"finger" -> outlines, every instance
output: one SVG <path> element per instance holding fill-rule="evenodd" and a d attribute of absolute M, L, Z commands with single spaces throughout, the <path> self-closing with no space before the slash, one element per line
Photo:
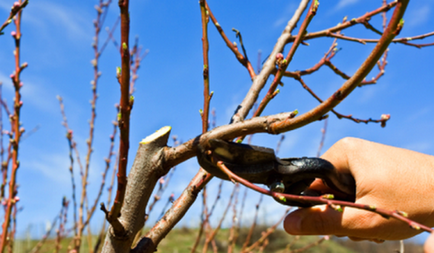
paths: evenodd
<path fill-rule="evenodd" d="M 292 212 L 285 218 L 284 223 L 284 228 L 287 233 L 294 235 L 318 235 L 339 234 L 343 233 L 336 233 L 336 231 L 339 231 L 339 224 L 341 224 L 342 218 L 342 213 L 332 210 L 325 205 L 320 206 L 316 206 L 309 208 L 304 208 L 296 210 Z"/>
<path fill-rule="evenodd" d="M 357 237 L 349 236 L 348 238 L 353 241 L 359 242 L 357 241 L 363 241 L 367 239 L 363 238 Z"/>
<path fill-rule="evenodd" d="M 284 221 L 284 228 L 289 234 L 298 235 L 326 235 L 330 234 L 337 235 L 344 235 L 354 237 L 379 240 L 386 239 L 380 228 L 384 219 L 377 214 L 361 210 L 350 208 L 344 208 L 343 212 L 339 212 L 328 206 L 324 205 L 299 209 L 289 214 Z"/>
<path fill-rule="evenodd" d="M 350 196 L 347 194 L 333 189 L 324 184 L 323 180 L 321 179 L 317 179 L 309 186 L 309 190 L 313 190 L 315 192 L 319 193 L 320 195 L 327 194 L 333 194 L 336 198 L 337 199 L 343 200 L 354 201 L 354 196 Z"/>

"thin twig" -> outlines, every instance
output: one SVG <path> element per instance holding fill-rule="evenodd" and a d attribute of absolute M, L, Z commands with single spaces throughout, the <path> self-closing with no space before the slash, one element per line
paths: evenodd
<path fill-rule="evenodd" d="M 358 24 L 363 24 L 372 17 L 374 16 L 382 13 L 389 10 L 394 7 L 400 2 L 397 1 L 393 1 L 388 4 L 378 8 L 377 9 L 370 12 L 368 12 L 361 16 L 360 17 L 351 19 L 341 23 L 333 27 L 328 28 L 320 31 L 307 34 L 304 38 L 304 40 L 314 39 L 315 38 L 327 36 L 327 33 L 334 33 L 340 31 Z M 292 42 L 297 38 L 293 37 L 292 37 L 288 39 L 288 42 Z"/>
<path fill-rule="evenodd" d="M 282 52 L 284 47 L 288 42 L 291 37 L 291 32 L 296 26 L 300 18 L 307 6 L 309 0 L 304 0 L 300 2 L 300 4 L 292 18 L 289 21 L 282 34 L 278 39 L 270 55 L 266 61 L 263 65 L 261 72 L 254 78 L 250 89 L 241 103 L 237 108 L 233 116 L 232 115 L 231 123 L 234 123 L 243 121 L 257 100 L 259 93 L 263 88 L 270 75 L 275 67 L 275 63 L 276 55 Z"/>
<path fill-rule="evenodd" d="M 14 38 L 15 44 L 14 56 L 15 62 L 15 71 L 10 75 L 14 88 L 14 94 L 13 113 L 10 117 L 11 129 L 10 147 L 12 148 L 11 152 L 12 170 L 10 174 L 8 198 L 7 198 L 0 242 L 0 252 L 3 252 L 8 242 L 8 239 L 12 210 L 16 203 L 18 198 L 17 193 L 17 188 L 16 184 L 17 172 L 20 165 L 18 157 L 19 151 L 20 138 L 24 131 L 24 129 L 21 125 L 21 109 L 23 102 L 21 99 L 21 94 L 20 90 L 23 85 L 20 78 L 21 72 L 28 66 L 27 62 L 21 65 L 20 60 L 21 49 L 20 45 L 21 39 L 21 19 L 23 7 L 27 5 L 27 1 L 19 0 L 12 8 L 9 20 L 16 15 L 14 19 L 16 30 L 11 33 L 12 37 Z M 6 26 L 1 26 L 0 31 Z"/>
<path fill-rule="evenodd" d="M 232 214 L 233 212 L 232 221 L 232 225 L 229 232 L 228 243 L 228 253 L 232 253 L 234 248 L 235 248 L 235 244 L 237 240 L 239 232 L 239 229 L 237 219 L 238 219 L 237 214 L 238 197 L 239 193 L 239 186 L 237 186 L 237 190 L 236 190 L 234 202 L 232 205 Z"/>
<path fill-rule="evenodd" d="M 355 203 L 347 201 L 333 200 L 334 196 L 332 194 L 328 194 L 320 196 L 304 196 L 289 194 L 278 193 L 270 191 L 255 185 L 244 179 L 238 176 L 231 171 L 225 166 L 223 162 L 219 161 L 218 160 L 217 165 L 230 179 L 240 183 L 249 188 L 266 195 L 272 196 L 272 197 L 281 201 L 286 202 L 287 200 L 315 204 L 313 205 L 325 204 L 339 212 L 343 210 L 342 207 L 349 207 L 368 211 L 376 213 L 386 218 L 394 218 L 407 224 L 413 229 L 425 231 L 430 233 L 434 231 L 434 229 L 414 221 L 408 218 L 408 214 L 404 212 L 400 211 L 391 211 L 381 208 L 370 205 Z"/>
<path fill-rule="evenodd" d="M 318 148 L 317 155 L 315 156 L 320 157 L 322 148 L 323 148 L 326 134 L 327 130 L 328 117 L 324 120 L 324 124 L 322 130 L 321 128 L 321 133 L 322 133 L 320 142 Z"/>
<path fill-rule="evenodd" d="M 10 23 L 12 23 L 14 17 L 28 4 L 28 0 L 24 0 L 24 1 L 15 2 L 12 7 L 9 15 L 5 22 L 4 22 L 0 28 L 0 35 L 3 35 L 3 29 L 7 27 Z"/>
<path fill-rule="evenodd" d="M 259 200 L 257 204 L 255 206 L 255 214 L 253 219 L 253 223 L 251 225 L 248 233 L 244 243 L 243 244 L 241 251 L 242 252 L 244 252 L 247 247 L 250 243 L 250 241 L 257 223 L 258 216 L 259 212 L 259 208 L 262 202 L 263 198 L 263 194 L 260 194 Z M 247 186 L 246 191 L 248 188 Z"/>
<path fill-rule="evenodd" d="M 130 62 L 129 39 L 130 25 L 129 0 L 119 1 L 121 20 L 121 49 L 120 47 L 122 65 L 119 81 L 120 79 L 121 93 L 119 106 L 118 124 L 120 132 L 119 157 L 117 189 L 115 200 L 113 205 L 110 211 L 107 215 L 107 220 L 112 226 L 115 235 L 122 236 L 125 234 L 125 229 L 118 219 L 120 215 L 120 211 L 124 200 L 127 183 L 127 174 L 126 172 L 127 168 L 129 145 L 130 117 L 132 106 L 133 106 L 134 98 L 130 97 L 130 93 L 129 89 L 130 85 Z"/>
<path fill-rule="evenodd" d="M 251 64 L 247 58 L 244 47 L 242 46 L 245 56 L 244 56 L 239 52 L 237 47 L 236 44 L 232 43 L 228 38 L 224 32 L 222 27 L 221 26 L 218 22 L 207 3 L 204 4 L 206 4 L 206 8 L 213 23 L 228 47 L 235 55 L 235 56 L 240 63 L 247 69 L 251 78 L 253 79 L 256 75 L 253 68 Z"/>
<path fill-rule="evenodd" d="M 268 236 L 276 230 L 277 226 L 281 224 L 283 220 L 286 216 L 290 209 L 289 207 L 285 212 L 283 216 L 279 219 L 279 221 L 262 233 L 262 236 L 254 243 L 243 251 L 244 252 L 250 252 L 260 245 L 262 244 L 267 240 Z"/>
<path fill-rule="evenodd" d="M 201 111 L 202 121 L 202 131 L 203 133 L 208 131 L 208 126 L 209 110 L 210 102 L 212 95 L 209 90 L 209 59 L 208 54 L 209 50 L 208 33 L 208 20 L 209 18 L 207 13 L 206 2 L 205 0 L 201 0 L 199 1 L 201 13 L 202 29 L 202 41 L 203 67 L 203 71 L 202 76 L 203 74 L 204 90 L 204 104 L 203 111 Z"/>
<path fill-rule="evenodd" d="M 77 236 L 78 234 L 77 207 L 76 194 L 76 190 L 75 179 L 73 170 L 74 164 L 73 150 L 75 150 L 78 155 L 78 150 L 76 148 L 76 143 L 73 138 L 73 131 L 69 128 L 62 97 L 58 96 L 56 97 L 59 101 L 61 114 L 63 119 L 62 125 L 65 127 L 67 134 L 66 132 L 66 137 L 68 142 L 70 163 L 69 170 L 71 178 L 72 191 L 73 209 L 74 230 L 74 235 Z M 79 161 L 80 167 L 81 169 L 81 164 Z"/>
<path fill-rule="evenodd" d="M 318 245 L 322 243 L 323 241 L 328 240 L 328 236 L 325 236 L 321 238 L 316 241 L 306 245 L 303 247 L 298 249 L 292 250 L 291 249 L 290 253 L 296 253 L 303 252 Z"/>
<path fill-rule="evenodd" d="M 220 229 L 224 219 L 232 203 L 233 198 L 237 189 L 238 189 L 239 185 L 237 184 L 235 184 L 232 192 L 229 199 L 228 204 L 226 208 L 223 213 L 218 225 L 217 226 L 212 232 L 210 235 L 208 235 L 205 241 L 202 251 L 204 253 L 206 253 L 209 243 L 213 240 Z"/>

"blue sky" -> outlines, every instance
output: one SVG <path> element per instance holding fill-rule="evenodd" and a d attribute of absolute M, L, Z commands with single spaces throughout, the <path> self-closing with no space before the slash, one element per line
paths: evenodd
<path fill-rule="evenodd" d="M 42 0 L 30 2 L 23 14 L 22 60 L 30 64 L 21 76 L 24 83 L 23 94 L 22 123 L 28 132 L 36 126 L 40 129 L 22 142 L 20 153 L 21 166 L 18 175 L 20 205 L 24 208 L 18 217 L 18 233 L 22 235 L 28 225 L 39 226 L 50 220 L 59 212 L 62 196 L 71 197 L 68 148 L 56 95 L 63 97 L 70 126 L 73 130 L 83 161 L 85 157 L 91 94 L 90 83 L 94 75 L 90 61 L 94 58 L 91 45 L 94 34 L 92 21 L 97 16 L 94 7 L 97 1 L 63 1 Z M 184 142 L 202 132 L 199 111 L 202 106 L 202 57 L 200 11 L 197 1 L 131 1 L 131 42 L 137 34 L 143 49 L 149 49 L 149 53 L 143 61 L 139 72 L 132 115 L 130 165 L 140 140 L 165 125 L 172 125 L 172 133 Z M 376 124 L 359 124 L 330 115 L 324 148 L 330 147 L 333 143 L 346 136 L 358 137 L 434 155 L 434 141 L 432 130 L 434 125 L 433 48 L 418 49 L 393 43 L 390 49 L 385 75 L 376 84 L 357 89 L 335 109 L 339 112 L 359 118 L 379 118 L 384 112 L 392 116 L 385 129 Z M 226 1 L 208 1 L 211 9 L 231 40 L 237 41 L 231 27 L 240 29 L 251 63 L 256 67 L 258 50 L 262 51 L 262 60 L 270 53 L 275 42 L 298 5 L 297 1 Z M 251 84 L 250 77 L 227 48 L 211 22 L 209 29 L 210 49 L 210 85 L 215 94 L 210 105 L 217 111 L 217 125 L 227 124 L 234 110 L 244 97 Z M 119 87 L 115 77 L 115 68 L 121 64 L 118 50 L 110 43 L 100 59 L 101 76 L 98 87 L 97 114 L 94 151 L 91 161 L 90 184 L 90 201 L 95 197 L 108 149 L 115 111 L 114 105 L 119 99 Z M 321 1 L 318 13 L 308 29 L 310 33 L 338 24 L 344 16 L 357 17 L 380 6 L 382 1 L 341 0 L 337 1 Z M 279 153 L 281 157 L 303 156 L 315 156 L 320 139 L 323 122 L 315 122 L 305 127 L 288 133 Z M 284 79 L 280 94 L 269 104 L 263 115 L 298 109 L 302 114 L 317 105 L 316 101 L 293 79 Z M 434 31 L 434 1 L 411 1 L 406 13 L 404 29 L 399 36 L 406 37 Z M 347 74 L 353 74 L 372 49 L 374 45 L 363 45 L 352 42 L 338 41 L 338 47 L 342 49 L 333 60 L 334 64 Z M 14 28 L 11 24 L 0 38 L 0 79 L 3 83 L 4 96 L 10 104 L 12 87 L 9 77 L 13 70 L 13 41 L 9 34 Z M 301 46 L 288 70 L 301 70 L 311 67 L 320 60 L 332 42 L 331 37 L 309 41 L 310 46 Z M 171 192 L 178 196 L 199 168 L 196 161 L 191 159 L 177 168 L 171 185 L 150 220 L 155 219 Z M 325 67 L 315 74 L 304 79 L 321 98 L 328 98 L 344 81 Z M 285 208 L 265 197 L 261 218 L 264 223 L 279 219 Z M 280 136 L 255 135 L 252 143 L 274 148 Z M 378 38 L 361 25 L 345 31 L 346 35 L 367 38 Z M 110 8 L 104 27 L 111 27 L 118 15 L 118 8 L 114 2 Z M 0 20 L 5 20 L 14 1 L 0 1 Z M 180 224 L 185 225 L 198 224 L 197 212 L 191 210 Z M 250 193 L 247 217 L 251 217 L 258 196 Z M 103 213 L 97 210 L 92 227 L 96 231 L 103 219 Z M 217 207 L 223 208 L 231 190 L 230 183 L 226 182 L 223 201 Z M 209 186 L 212 199 L 219 180 L 214 180 Z M 379 16 L 372 19 L 372 24 L 380 29 L 382 20 Z M 108 34 L 102 30 L 100 40 L 104 41 Z M 424 43 L 433 42 L 432 37 L 418 42 Z M 375 68 L 368 78 L 378 74 Z M 68 219 L 72 219 L 71 208 Z M 119 37 L 118 28 L 114 34 Z"/>

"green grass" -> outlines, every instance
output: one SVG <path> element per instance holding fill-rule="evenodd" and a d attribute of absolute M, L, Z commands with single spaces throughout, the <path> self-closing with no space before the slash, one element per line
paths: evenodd
<path fill-rule="evenodd" d="M 399 248 L 399 241 L 391 241 L 380 244 L 365 241 L 359 242 L 353 242 L 347 239 L 338 239 L 332 236 L 332 239 L 324 241 L 317 245 L 302 252 L 311 253 L 317 252 L 326 253 L 365 253 L 375 252 L 379 253 L 388 252 L 386 253 L 396 252 Z M 175 229 L 164 238 L 158 247 L 156 252 L 173 253 L 190 253 L 197 236 L 198 229 L 194 228 L 179 228 Z M 312 236 L 305 236 L 297 237 L 289 235 L 281 230 L 277 230 L 268 237 L 269 242 L 263 252 L 274 252 L 278 253 L 291 252 L 284 249 L 291 243 L 290 248 L 293 252 L 319 240 L 322 237 Z M 229 229 L 222 229 L 217 235 L 214 241 L 217 248 L 218 252 L 227 252 L 228 247 Z M 39 241 L 33 240 L 19 240 L 15 242 L 14 253 L 28 252 Z M 233 253 L 239 252 L 248 234 L 248 228 L 242 228 L 239 232 Z M 407 242 L 405 244 L 405 252 L 418 253 L 423 251 L 422 245 L 414 244 Z M 43 253 L 48 252 L 54 252 L 55 241 L 50 238 L 39 252 Z M 260 238 L 261 234 L 267 227 L 259 227 L 255 228 L 250 245 Z M 72 238 L 67 238 L 62 240 L 60 252 L 67 252 L 67 250 Z M 82 243 L 81 252 L 90 252 L 88 245 L 87 236 L 85 236 Z M 202 240 L 197 248 L 196 252 L 202 252 L 204 240 L 202 236 Z M 210 244 L 207 252 L 213 252 L 213 248 Z M 92 237 L 93 245 L 96 241 L 96 237 Z M 257 249 L 252 252 L 259 252 Z"/>
<path fill-rule="evenodd" d="M 161 242 L 158 248 L 158 252 L 179 253 L 189 253 L 197 236 L 197 229 L 180 228 L 173 231 Z M 284 252 L 286 246 L 292 242 L 291 250 L 298 249 L 315 242 L 319 240 L 321 237 L 313 236 L 305 236 L 297 238 L 287 234 L 283 231 L 277 230 L 267 238 L 269 239 L 269 244 L 265 247 L 264 252 Z M 303 252 L 309 253 L 316 252 L 322 252 L 326 253 L 330 252 L 339 253 L 350 253 L 355 252 L 333 241 L 329 240 L 330 241 L 324 241 L 318 245 Z M 215 245 L 217 246 L 218 252 L 227 252 L 228 247 L 229 229 L 222 229 L 215 238 Z M 242 229 L 239 234 L 234 252 L 239 252 L 244 242 L 248 232 L 248 229 Z M 262 231 L 264 231 L 264 227 L 255 230 L 251 242 L 252 243 L 259 239 Z M 197 251 L 198 252 L 202 252 L 204 240 L 203 237 Z M 212 246 L 210 244 L 207 252 L 213 252 Z"/>

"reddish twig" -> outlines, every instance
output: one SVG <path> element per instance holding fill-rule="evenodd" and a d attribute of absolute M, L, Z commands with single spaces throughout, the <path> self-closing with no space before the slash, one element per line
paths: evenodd
<path fill-rule="evenodd" d="M 381 57 L 393 39 L 400 31 L 402 27 L 402 18 L 408 3 L 408 1 L 398 1 L 395 10 L 387 27 L 380 40 L 367 58 L 352 77 L 343 84 L 341 88 L 330 97 L 318 106 L 295 119 L 289 119 L 285 121 L 274 124 L 271 128 L 275 127 L 282 130 L 287 131 L 300 127 L 323 117 L 323 115 L 332 109 L 337 105 L 355 89 L 359 85 L 372 69 Z M 271 131 L 278 134 L 273 130 Z"/>
<path fill-rule="evenodd" d="M 395 43 L 400 43 L 406 45 L 415 47 L 420 48 L 434 45 L 434 43 L 420 44 L 410 43 L 409 41 L 417 40 L 419 39 L 423 39 L 434 35 L 434 32 L 431 32 L 426 34 L 410 37 L 393 39 L 392 42 Z M 362 44 L 371 43 L 376 43 L 380 40 L 378 39 L 368 39 L 352 37 L 336 33 L 333 33 L 329 32 L 331 33 L 326 33 L 326 36 L 340 39 L 350 41 L 357 42 Z"/>
<path fill-rule="evenodd" d="M 261 69 L 261 61 L 262 51 L 260 50 L 258 51 L 257 66 L 257 73 L 260 73 Z"/>
<path fill-rule="evenodd" d="M 104 0 L 100 0 L 98 5 L 95 7 L 97 12 L 97 17 L 94 23 L 95 31 L 94 40 L 92 44 L 92 47 L 94 51 L 94 58 L 91 62 L 93 66 L 94 77 L 91 82 L 92 98 L 90 102 L 91 106 L 91 117 L 89 123 L 89 136 L 86 141 L 87 145 L 87 152 L 85 162 L 84 173 L 81 180 L 81 193 L 79 209 L 77 229 L 78 231 L 75 246 L 75 250 L 78 252 L 80 248 L 82 235 L 85 228 L 95 210 L 96 205 L 94 205 L 93 210 L 87 212 L 87 219 L 84 218 L 84 214 L 85 208 L 84 203 L 87 202 L 87 189 L 91 155 L 93 151 L 93 146 L 96 112 L 96 103 L 98 95 L 97 92 L 97 86 L 100 75 L 101 77 L 101 72 L 99 72 L 99 60 L 100 56 L 99 43 L 99 37 L 108 7 L 111 2 L 111 0 L 104 2 Z"/>
<path fill-rule="evenodd" d="M 108 192 L 107 200 L 107 204 L 105 205 L 109 206 L 111 205 L 112 195 L 115 177 L 116 177 L 117 168 L 119 157 L 117 153 L 116 156 L 113 170 L 111 178 L 110 184 L 107 190 Z M 105 225 L 106 227 L 106 219 L 104 219 L 103 223 L 103 227 L 102 225 L 96 244 L 95 242 L 94 251 L 95 253 L 99 251 L 98 250 L 100 246 L 104 236 L 106 232 Z"/>
<path fill-rule="evenodd" d="M 277 155 L 280 150 L 281 145 L 285 138 L 285 135 L 283 134 L 282 133 L 281 137 L 278 142 L 276 146 L 275 152 Z"/>
<path fill-rule="evenodd" d="M 149 52 L 149 50 L 145 50 L 145 51 L 142 55 L 141 52 L 141 47 L 138 46 L 138 39 L 136 39 L 136 42 L 132 51 L 131 56 L 131 67 L 132 75 L 130 85 L 130 96 L 131 94 L 132 96 L 135 91 L 135 84 L 139 76 L 138 74 L 138 70 L 140 67 L 141 62 L 146 56 Z"/>
<path fill-rule="evenodd" d="M 208 14 L 216 28 L 225 42 L 228 47 L 235 55 L 235 56 L 240 63 L 247 69 L 251 78 L 253 79 L 256 75 L 253 68 L 251 64 L 247 58 L 244 47 L 243 46 L 241 40 L 241 45 L 243 49 L 245 56 L 244 56 L 239 52 L 237 47 L 236 44 L 231 42 L 228 38 L 224 32 L 222 27 L 221 26 L 217 21 L 210 8 L 207 3 L 205 3 Z"/>
<path fill-rule="evenodd" d="M 62 207 L 59 216 L 59 226 L 57 230 L 56 229 L 56 234 L 55 247 L 54 252 L 58 253 L 60 251 L 61 247 L 61 242 L 63 238 L 66 234 L 65 233 L 65 226 L 67 222 L 67 211 L 69 203 L 70 202 L 65 199 L 67 198 L 63 198 L 62 201 Z"/>
<path fill-rule="evenodd" d="M 209 218 L 211 217 L 214 210 L 218 201 L 219 201 L 221 195 L 221 191 L 223 183 L 223 180 L 221 180 L 218 186 L 218 189 L 216 197 L 214 201 L 210 210 L 211 211 L 205 211 L 207 210 L 206 199 L 203 192 L 203 200 L 202 207 L 203 209 L 201 215 L 202 218 L 201 223 L 198 234 L 191 250 L 192 253 L 195 252 L 198 246 L 200 241 L 206 225 L 208 224 L 209 226 Z M 204 187 L 204 193 L 206 187 Z"/>
<path fill-rule="evenodd" d="M 110 168 L 111 164 L 111 157 L 112 157 L 114 153 L 114 149 L 115 139 L 117 132 L 117 123 L 115 120 L 113 123 L 113 132 L 111 136 L 110 134 L 110 143 L 109 150 L 107 158 L 104 159 L 105 163 L 105 168 L 102 174 L 102 178 L 99 190 L 96 198 L 95 199 L 94 203 L 91 208 L 88 212 L 87 218 L 83 224 L 83 226 L 87 226 L 91 220 L 92 216 L 96 209 L 98 203 L 103 191 L 105 184 L 106 177 L 107 173 Z"/>
<path fill-rule="evenodd" d="M 298 47 L 301 43 L 306 33 L 306 30 L 309 24 L 315 15 L 318 8 L 318 1 L 313 1 L 296 37 L 296 38 L 291 47 L 285 59 L 283 59 L 283 54 L 276 54 L 276 62 L 278 66 L 278 69 L 267 93 L 259 105 L 253 116 L 254 117 L 260 116 L 263 111 L 267 105 L 279 92 L 279 90 L 276 90 L 277 86 L 281 83 L 281 79 L 286 70 L 288 66 L 291 62 L 296 51 Z M 237 138 L 237 142 L 239 142 L 245 138 L 245 136 Z"/>
<path fill-rule="evenodd" d="M 382 127 L 384 127 L 386 123 L 390 118 L 390 115 L 386 114 L 383 114 L 380 119 L 371 119 L 373 118 L 365 119 L 361 119 L 355 118 L 351 115 L 344 115 L 337 112 L 333 109 L 330 110 L 339 118 L 339 119 L 344 118 L 351 120 L 357 123 L 364 123 L 366 124 L 370 122 L 376 123 L 380 123 Z M 303 88 L 304 88 L 315 98 L 321 103 L 324 101 L 320 99 L 306 84 L 301 78 L 294 78 L 302 84 Z"/>
<path fill-rule="evenodd" d="M 206 1 L 204 0 L 199 1 L 201 13 L 202 29 L 202 38 L 203 70 L 204 94 L 204 103 L 203 112 L 201 109 L 202 125 L 202 133 L 208 131 L 208 125 L 209 111 L 210 101 L 213 93 L 210 93 L 209 88 L 209 59 L 208 54 L 209 50 L 208 33 L 208 25 L 209 17 L 207 12 Z"/>
<path fill-rule="evenodd" d="M 3 127 L 3 111 L 1 108 L 5 108 L 6 111 L 7 107 L 7 104 L 3 100 L 2 86 L 3 87 L 1 80 L 0 82 L 0 104 L 1 102 L 0 110 L 0 158 L 1 166 L 2 180 L 0 188 L 0 201 L 4 201 L 3 200 L 5 196 L 5 187 L 7 183 L 7 179 L 8 163 L 4 163 L 4 155 L 5 151 L 3 143 L 3 138 L 4 134 Z"/>
<path fill-rule="evenodd" d="M 174 202 L 171 207 L 166 213 L 164 217 L 158 221 L 155 225 L 145 236 L 141 238 L 137 245 L 132 252 L 142 252 L 146 250 L 146 252 L 153 252 L 155 248 L 159 243 L 171 230 L 184 215 L 194 202 L 196 199 L 198 194 L 209 181 L 213 176 L 202 169 L 199 170 L 199 171 L 190 182 L 189 184 L 179 197 Z"/>
<path fill-rule="evenodd" d="M 113 34 L 115 30 L 119 23 L 120 19 L 120 17 L 118 17 L 113 25 L 111 29 L 110 30 L 107 26 L 106 28 L 106 32 L 107 30 L 108 35 L 102 46 L 100 47 L 98 55 L 101 55 L 105 49 L 109 41 L 112 40 L 113 36 Z M 117 49 L 117 46 L 116 47 Z"/>
<path fill-rule="evenodd" d="M 49 228 L 41 239 L 29 252 L 30 253 L 35 253 L 39 252 L 39 251 L 42 247 L 46 241 L 49 237 L 53 229 L 56 225 L 57 221 L 59 220 L 59 216 L 57 214 L 56 216 L 51 224 L 50 228 Z M 61 210 L 63 209 L 63 205 L 62 204 Z"/>
<path fill-rule="evenodd" d="M 168 200 L 162 209 L 162 210 L 158 219 L 161 219 L 163 217 L 166 210 L 170 203 L 173 203 L 174 199 L 174 193 L 172 193 L 168 198 Z"/>
<path fill-rule="evenodd" d="M 337 43 L 336 44 L 337 39 L 334 39 L 329 49 L 324 55 L 322 59 L 316 64 L 312 67 L 308 69 L 300 71 L 293 72 L 287 71 L 284 72 L 283 75 L 284 76 L 295 78 L 298 76 L 302 76 L 311 74 L 317 71 L 323 66 L 330 62 L 330 61 L 336 54 L 338 50 L 336 49 Z M 276 71 L 277 73 L 277 68 Z"/>
<path fill-rule="evenodd" d="M 332 194 L 328 194 L 320 196 L 304 196 L 278 193 L 270 191 L 253 184 L 246 180 L 238 176 L 231 171 L 225 166 L 223 162 L 219 161 L 218 160 L 217 165 L 232 181 L 238 182 L 258 192 L 272 197 L 281 201 L 286 202 L 287 200 L 308 203 L 316 205 L 325 204 L 329 206 L 337 211 L 341 212 L 343 210 L 342 207 L 348 207 L 355 208 L 372 212 L 376 213 L 386 218 L 394 218 L 398 220 L 408 224 L 412 229 L 425 231 L 430 233 L 434 231 L 434 229 L 414 221 L 408 218 L 408 214 L 404 212 L 400 211 L 391 211 L 371 205 L 355 203 L 347 201 L 333 200 L 334 196 Z"/>
<path fill-rule="evenodd" d="M 329 240 L 329 236 L 324 236 L 316 241 L 306 245 L 303 247 L 298 249 L 290 250 L 289 253 L 296 253 L 303 252 L 320 244 L 324 241 L 327 240 Z"/>
<path fill-rule="evenodd" d="M 239 186 L 240 185 L 236 184 L 237 190 L 236 190 L 234 203 L 232 205 L 232 209 L 233 214 L 232 219 L 232 225 L 229 232 L 228 243 L 228 253 L 232 253 L 235 247 L 235 244 L 237 240 L 239 232 L 240 227 L 238 225 L 237 218 L 238 220 L 237 213 L 238 198 L 239 192 Z"/>
<path fill-rule="evenodd" d="M 24 1 L 15 2 L 11 8 L 10 14 L 9 15 L 5 22 L 4 22 L 0 28 L 0 35 L 2 35 L 5 33 L 1 32 L 11 23 L 12 23 L 14 17 L 28 4 L 28 0 L 24 0 Z"/>
<path fill-rule="evenodd" d="M 298 236 L 295 236 L 293 240 L 288 244 L 286 245 L 285 250 L 284 252 L 287 253 L 288 251 L 288 253 L 292 252 L 290 250 L 293 245 L 300 239 L 300 236 L 296 235 Z"/>
<path fill-rule="evenodd" d="M 243 244 L 241 251 L 243 253 L 249 244 L 255 228 L 257 223 L 257 220 L 259 212 L 259 208 L 261 204 L 263 199 L 263 195 L 261 194 L 259 198 L 259 200 L 255 207 L 255 214 L 253 219 L 253 223 L 251 225 L 248 233 L 244 243 Z M 247 187 L 246 190 L 248 189 Z"/>
<path fill-rule="evenodd" d="M 123 236 L 125 233 L 125 229 L 118 219 L 121 215 L 120 211 L 124 200 L 127 183 L 127 176 L 126 172 L 128 159 L 129 141 L 130 115 L 134 100 L 134 99 L 130 94 L 129 88 L 130 82 L 130 65 L 129 42 L 130 19 L 129 12 L 129 0 L 121 0 L 119 3 L 121 19 L 121 46 L 120 50 L 122 66 L 120 76 L 121 95 L 120 98 L 118 119 L 118 123 L 120 134 L 119 154 L 118 177 L 117 191 L 114 203 L 109 213 L 107 213 L 107 220 L 112 226 L 114 235 Z"/>
<path fill-rule="evenodd" d="M 324 121 L 324 124 L 322 130 L 321 128 L 321 133 L 322 133 L 320 142 L 318 148 L 317 155 L 315 156 L 320 157 L 322 148 L 323 148 L 326 134 L 327 128 L 328 119 L 327 117 Z"/>
<path fill-rule="evenodd" d="M 11 137 L 10 141 L 11 153 L 12 169 L 10 175 L 8 194 L 9 194 L 6 205 L 1 237 L 0 242 L 0 252 L 3 252 L 8 242 L 8 232 L 10 225 L 12 210 L 18 200 L 16 183 L 17 172 L 20 165 L 18 158 L 20 138 L 25 129 L 21 125 L 21 109 L 23 102 L 21 99 L 21 94 L 20 90 L 23 85 L 20 78 L 21 72 L 28 66 L 27 62 L 21 65 L 20 60 L 21 49 L 20 45 L 21 39 L 21 23 L 22 9 L 28 2 L 20 0 L 12 8 L 11 14 L 12 14 L 11 18 L 16 15 L 14 19 L 16 30 L 11 33 L 12 37 L 14 38 L 15 44 L 14 56 L 15 60 L 15 69 L 11 77 L 14 88 L 14 96 L 13 113 L 10 117 L 11 129 Z"/>
<path fill-rule="evenodd" d="M 263 88 L 268 78 L 275 68 L 276 55 L 282 52 L 289 39 L 291 38 L 291 32 L 295 27 L 302 14 L 306 8 L 309 1 L 307 0 L 302 0 L 299 5 L 293 16 L 278 39 L 276 44 L 273 50 L 268 58 L 264 64 L 260 73 L 254 79 L 250 89 L 241 103 L 237 108 L 233 116 L 232 115 L 231 123 L 235 123 L 243 121 L 257 100 L 260 92 Z"/>
<path fill-rule="evenodd" d="M 245 204 L 247 198 L 247 194 L 248 188 L 245 188 L 245 189 L 241 203 L 240 211 L 238 217 L 238 227 L 241 228 L 241 224 L 244 210 Z"/>
<path fill-rule="evenodd" d="M 76 190 L 75 179 L 73 170 L 74 158 L 72 153 L 75 152 L 78 165 L 79 163 L 81 177 L 83 174 L 83 167 L 80 158 L 76 143 L 73 137 L 73 131 L 69 127 L 65 111 L 62 97 L 56 96 L 59 101 L 60 109 L 63 120 L 62 123 L 66 130 L 66 137 L 68 142 L 69 150 L 69 155 L 70 163 L 69 170 L 71 178 L 72 190 L 73 209 L 74 231 L 74 235 L 77 236 L 78 234 L 77 208 L 76 194 Z"/>
<path fill-rule="evenodd" d="M 285 212 L 283 216 L 279 219 L 279 221 L 262 233 L 261 237 L 254 243 L 243 251 L 241 252 L 250 252 L 260 245 L 267 241 L 268 236 L 276 230 L 277 226 L 281 224 L 283 220 L 286 216 L 290 209 L 289 207 Z M 265 246 L 268 243 L 265 243 L 264 248 Z"/>
<path fill-rule="evenodd" d="M 379 14 L 389 10 L 394 7 L 398 5 L 399 1 L 393 1 L 393 2 L 378 8 L 359 17 L 348 20 L 333 27 L 325 29 L 320 31 L 307 34 L 304 38 L 304 40 L 315 39 L 313 38 L 323 37 L 327 36 L 327 33 L 335 33 L 337 32 L 353 26 L 357 24 L 363 24 L 372 17 Z M 288 42 L 294 41 L 297 38 L 293 37 L 292 37 L 288 39 Z"/>
<path fill-rule="evenodd" d="M 229 199 L 228 204 L 226 208 L 223 213 L 218 225 L 217 226 L 212 232 L 210 235 L 209 234 L 205 240 L 205 242 L 202 251 L 204 253 L 206 253 L 209 243 L 214 239 L 216 235 L 219 231 L 223 222 L 224 218 L 225 218 L 228 211 L 232 203 L 233 198 L 237 189 L 239 188 L 238 184 L 235 184 L 232 192 Z"/>

